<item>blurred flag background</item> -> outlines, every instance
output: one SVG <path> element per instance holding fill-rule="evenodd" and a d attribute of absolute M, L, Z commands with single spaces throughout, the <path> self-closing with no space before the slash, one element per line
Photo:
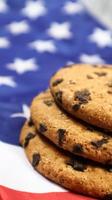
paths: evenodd
<path fill-rule="evenodd" d="M 40 199 L 52 199 L 57 200 L 63 197 L 59 195 L 62 195 L 65 200 L 74 199 L 88 199 L 88 198 L 70 193 L 50 182 L 34 171 L 26 159 L 23 151 L 18 142 L 20 130 L 26 118 L 30 116 L 29 106 L 33 97 L 41 91 L 47 88 L 52 74 L 61 67 L 68 64 L 77 63 L 103 64 L 107 63 L 112 64 L 112 36 L 110 18 L 108 10 L 110 7 L 110 12 L 112 7 L 105 3 L 105 0 L 101 2 L 92 1 L 84 0 L 86 1 L 70 0 L 63 0 L 59 1 L 53 0 L 0 0 L 0 186 L 0 196 L 2 200 L 24 199 L 31 200 L 30 194 L 25 192 L 39 193 L 43 194 Z M 31 194 L 35 200 L 36 197 L 40 198 L 37 194 Z M 19 192 L 20 197 L 16 191 L 24 191 L 24 194 Z M 55 192 L 53 197 L 51 192 Z"/>

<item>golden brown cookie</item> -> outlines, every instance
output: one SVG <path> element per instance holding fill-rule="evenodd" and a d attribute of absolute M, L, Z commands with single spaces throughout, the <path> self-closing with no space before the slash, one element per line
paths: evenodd
<path fill-rule="evenodd" d="M 51 79 L 50 85 L 51 91 L 57 103 L 67 111 L 73 115 L 89 123 L 108 130 L 112 131 L 112 71 L 111 64 L 109 67 L 108 65 L 96 67 L 98 66 L 94 65 L 94 66 L 87 64 L 89 65 L 81 64 L 76 64 L 69 66 L 70 67 L 60 69 Z"/>
<path fill-rule="evenodd" d="M 31 116 L 37 130 L 42 134 L 47 137 L 53 142 L 60 147 L 73 153 L 99 162 L 108 164 L 112 165 L 112 137 L 110 137 L 102 132 L 95 129 L 91 126 L 67 115 L 64 111 L 60 110 L 58 106 L 56 105 L 52 96 L 49 90 L 43 93 L 42 93 L 35 98 L 34 99 L 31 106 Z"/>
<path fill-rule="evenodd" d="M 26 154 L 28 158 L 35 170 L 36 170 L 49 179 L 75 192 L 81 193 L 87 195 L 88 195 L 99 198 L 108 199 L 112 199 L 112 173 L 111 169 L 105 169 L 98 165 L 94 163 L 90 163 L 88 162 L 90 161 L 81 159 L 78 156 L 64 155 L 68 153 L 59 151 L 59 149 L 50 143 L 44 138 L 37 133 L 33 125 L 29 127 L 29 126 L 27 122 L 26 122 L 21 132 L 20 141 L 21 143 L 25 149 Z"/>

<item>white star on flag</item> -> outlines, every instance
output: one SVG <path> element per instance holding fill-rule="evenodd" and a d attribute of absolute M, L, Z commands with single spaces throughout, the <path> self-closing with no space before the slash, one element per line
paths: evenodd
<path fill-rule="evenodd" d="M 28 0 L 30 1 L 26 1 L 26 5 L 25 8 L 22 9 L 22 11 L 23 15 L 24 15 L 32 19 L 35 19 L 46 14 L 46 12 L 47 12 L 45 7 L 43 1 L 34 1 Z"/>
<path fill-rule="evenodd" d="M 11 87 L 16 87 L 16 83 L 15 82 L 13 79 L 13 77 L 9 76 L 0 76 L 0 86 L 3 85 L 5 85 Z"/>
<path fill-rule="evenodd" d="M 93 55 L 83 54 L 80 56 L 80 61 L 83 63 L 96 64 L 104 64 L 105 63 L 103 59 L 98 55 L 97 54 Z"/>
<path fill-rule="evenodd" d="M 18 58 L 15 58 L 13 63 L 11 63 L 7 64 L 7 67 L 8 69 L 16 71 L 18 74 L 22 74 L 28 71 L 36 71 L 38 69 L 38 65 L 36 64 L 36 60 L 34 58 L 26 59 L 26 60 Z"/>
<path fill-rule="evenodd" d="M 76 62 L 69 61 L 67 61 L 66 65 L 72 65 Z"/>
<path fill-rule="evenodd" d="M 52 23 L 50 27 L 49 27 L 47 31 L 48 35 L 49 35 L 54 38 L 57 39 L 68 39 L 72 37 L 72 33 L 70 31 L 70 23 L 69 22 L 59 23 L 56 22 Z"/>
<path fill-rule="evenodd" d="M 8 30 L 13 34 L 16 35 L 29 32 L 30 30 L 30 28 L 28 24 L 24 19 L 23 21 L 15 22 L 13 22 L 7 25 Z"/>
<path fill-rule="evenodd" d="M 66 2 L 63 8 L 63 11 L 68 14 L 72 15 L 78 13 L 80 13 L 83 9 L 82 5 L 80 3 L 68 1 L 69 2 Z"/>
<path fill-rule="evenodd" d="M 22 108 L 22 112 L 18 113 L 15 113 L 10 116 L 10 117 L 14 118 L 21 117 L 27 119 L 31 118 L 30 117 L 30 108 L 25 104 L 23 104 Z"/>
<path fill-rule="evenodd" d="M 48 52 L 52 53 L 56 52 L 56 48 L 53 41 L 51 40 L 38 40 L 31 42 L 29 45 L 30 47 L 38 51 L 39 52 Z"/>
<path fill-rule="evenodd" d="M 8 7 L 5 0 L 0 0 L 0 13 L 6 12 L 8 9 Z"/>
<path fill-rule="evenodd" d="M 6 48 L 10 46 L 10 43 L 8 39 L 4 37 L 0 37 L 0 48 Z"/>
<path fill-rule="evenodd" d="M 107 30 L 104 30 L 99 28 L 95 28 L 93 32 L 89 37 L 89 40 L 96 43 L 98 46 L 102 48 L 108 46 L 112 46 L 112 35 L 111 31 Z"/>

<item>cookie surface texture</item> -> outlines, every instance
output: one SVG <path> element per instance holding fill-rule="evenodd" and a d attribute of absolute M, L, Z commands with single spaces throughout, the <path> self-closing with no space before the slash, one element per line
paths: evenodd
<path fill-rule="evenodd" d="M 62 107 L 68 112 L 77 117 L 89 123 L 102 128 L 112 131 L 112 66 L 110 65 L 102 65 L 102 66 L 82 64 L 75 64 L 61 69 L 51 78 L 50 85 L 51 91 L 57 103 Z"/>
<path fill-rule="evenodd" d="M 76 192 L 100 198 L 106 198 L 104 199 L 111 197 L 112 193 L 112 173 L 107 170 L 100 167 L 94 164 L 95 165 L 91 165 L 86 161 L 81 159 L 81 161 L 78 157 L 74 156 L 72 157 L 68 155 L 66 155 L 57 148 L 47 141 L 42 136 L 38 134 L 34 127 L 29 126 L 27 122 L 26 123 L 22 129 L 20 137 L 20 143 L 24 146 L 26 154 L 30 162 L 35 170 L 36 170 L 49 179 L 75 192 Z M 28 138 L 29 133 L 33 135 L 34 135 L 34 137 L 29 139 L 27 146 L 24 145 L 26 141 L 26 138 Z"/>
<path fill-rule="evenodd" d="M 31 106 L 31 113 L 32 119 L 38 132 L 42 134 L 49 139 L 58 146 L 73 153 L 81 156 L 84 157 L 106 164 L 112 164 L 112 137 L 110 137 L 102 132 L 95 129 L 91 126 L 86 123 L 83 123 L 83 122 L 69 116 L 56 105 L 52 96 L 49 90 L 47 91 L 42 93 L 36 97 L 34 99 Z"/>

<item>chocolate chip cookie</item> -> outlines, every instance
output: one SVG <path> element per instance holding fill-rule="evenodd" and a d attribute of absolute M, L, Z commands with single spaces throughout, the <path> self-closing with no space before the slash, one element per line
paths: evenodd
<path fill-rule="evenodd" d="M 50 143 L 41 135 L 36 131 L 33 125 L 31 126 L 28 125 L 27 121 L 22 129 L 20 138 L 20 142 L 25 149 L 26 154 L 34 169 L 36 170 L 49 179 L 73 191 L 98 198 L 108 199 L 112 199 L 112 170 L 108 168 L 104 168 L 100 166 L 95 163 L 91 163 L 87 160 L 80 158 L 76 156 L 72 156 L 66 153 L 61 151 Z"/>
<path fill-rule="evenodd" d="M 60 147 L 73 153 L 99 162 L 108 164 L 112 165 L 112 137 L 109 136 L 105 134 L 101 131 L 97 130 L 92 126 L 91 126 L 86 123 L 71 117 L 66 113 L 59 108 L 55 103 L 53 98 L 49 90 L 47 91 L 42 93 L 36 97 L 34 99 L 31 106 L 31 116 L 37 130 L 40 133 L 47 137 L 54 143 Z"/>
<path fill-rule="evenodd" d="M 77 64 L 76 65 L 72 65 L 65 68 L 60 69 L 51 79 L 50 85 L 51 91 L 57 103 L 62 107 L 68 112 L 77 117 L 89 123 L 102 128 L 112 131 L 112 70 L 111 65 L 99 66 L 95 65 Z"/>

